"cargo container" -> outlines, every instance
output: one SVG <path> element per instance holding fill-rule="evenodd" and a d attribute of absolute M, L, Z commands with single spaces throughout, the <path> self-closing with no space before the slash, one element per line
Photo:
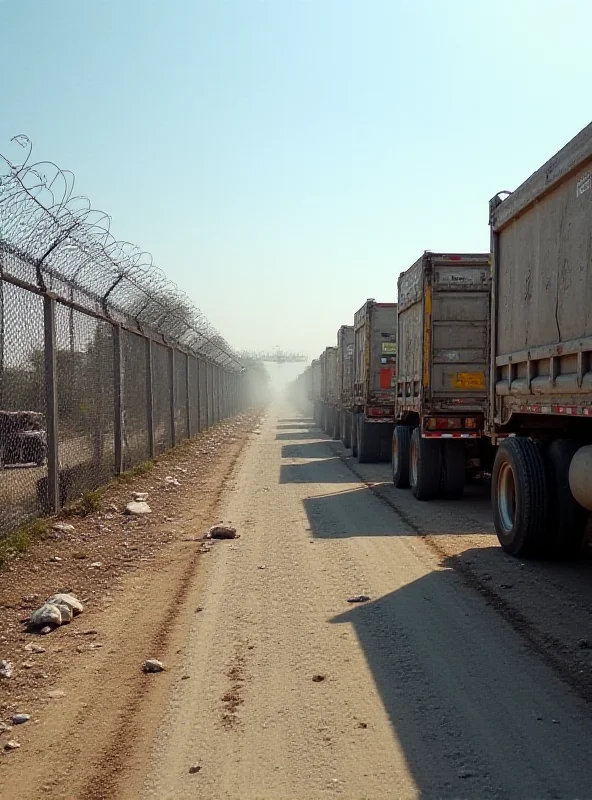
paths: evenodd
<path fill-rule="evenodd" d="M 394 484 L 401 488 L 409 487 L 419 500 L 429 500 L 441 495 L 451 498 L 460 496 L 464 489 L 466 477 L 482 467 L 484 447 L 489 448 L 489 441 L 483 442 L 488 401 L 490 258 L 489 253 L 473 254 L 432 253 L 427 250 L 408 270 L 399 276 L 398 287 L 397 374 L 396 378 L 395 423 L 392 441 L 392 471 Z"/>
<path fill-rule="evenodd" d="M 337 396 L 336 413 L 334 419 L 333 438 L 342 440 L 345 447 L 349 448 L 351 444 L 351 422 L 353 402 L 353 363 L 354 327 L 344 325 L 337 331 Z"/>
<path fill-rule="evenodd" d="M 517 556 L 539 551 L 552 556 L 570 555 L 580 549 L 592 502 L 592 127 L 588 126 L 506 199 L 498 195 L 490 202 L 492 274 L 490 382 L 491 386 L 489 415 L 491 440 L 497 447 L 492 474 L 492 498 L 495 527 L 502 547 Z"/>
<path fill-rule="evenodd" d="M 370 298 L 354 316 L 353 387 L 353 400 L 351 422 L 351 445 L 353 454 L 361 463 L 382 460 L 390 460 L 392 435 L 394 420 L 396 358 L 397 344 L 397 303 L 379 303 Z"/>
<path fill-rule="evenodd" d="M 321 423 L 321 368 L 320 359 L 314 359 L 311 363 L 311 400 L 313 412 L 314 423 L 320 427 Z"/>
<path fill-rule="evenodd" d="M 327 434 L 332 435 L 333 431 L 335 410 L 337 399 L 337 347 L 327 347 L 320 356 L 321 386 L 320 392 L 321 408 L 321 413 L 320 426 Z"/>

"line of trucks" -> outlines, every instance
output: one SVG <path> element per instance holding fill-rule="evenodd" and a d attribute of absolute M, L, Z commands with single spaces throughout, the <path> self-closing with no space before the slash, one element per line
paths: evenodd
<path fill-rule="evenodd" d="M 398 278 L 398 303 L 365 302 L 350 324 L 339 328 L 336 346 L 326 348 L 298 379 L 297 392 L 309 399 L 316 424 L 350 450 L 359 462 L 391 461 L 394 486 L 410 489 L 419 501 L 461 497 L 466 484 L 483 475 L 490 477 L 494 523 L 501 546 L 514 556 L 539 555 L 554 558 L 574 556 L 583 544 L 592 504 L 592 123 L 512 193 L 500 192 L 489 203 L 490 251 L 483 253 L 436 253 L 427 251 Z"/>

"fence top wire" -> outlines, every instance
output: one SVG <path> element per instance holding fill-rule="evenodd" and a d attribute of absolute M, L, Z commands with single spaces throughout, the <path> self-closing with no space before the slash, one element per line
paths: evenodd
<path fill-rule="evenodd" d="M 244 367 L 238 355 L 185 294 L 153 262 L 151 254 L 128 242 L 118 240 L 110 233 L 111 217 L 92 208 L 88 199 L 74 193 L 74 174 L 50 162 L 32 162 L 32 142 L 26 135 L 18 135 L 10 141 L 24 149 L 23 163 L 14 163 L 0 152 L 0 277 L 34 284 L 38 290 L 51 292 L 68 303 L 75 303 L 116 323 L 135 328 L 147 335 L 156 335 L 163 341 L 233 371 L 241 371 Z"/>

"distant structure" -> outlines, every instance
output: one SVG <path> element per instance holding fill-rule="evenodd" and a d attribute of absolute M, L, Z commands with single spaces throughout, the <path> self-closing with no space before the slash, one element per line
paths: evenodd
<path fill-rule="evenodd" d="M 284 351 L 277 347 L 272 351 L 262 351 L 252 352 L 244 351 L 239 354 L 241 358 L 255 361 L 280 364 L 289 363 L 305 363 L 309 360 L 305 354 Z"/>

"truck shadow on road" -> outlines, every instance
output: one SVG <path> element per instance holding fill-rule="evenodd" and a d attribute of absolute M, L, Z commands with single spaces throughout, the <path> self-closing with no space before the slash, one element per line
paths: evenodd
<path fill-rule="evenodd" d="M 292 430 L 294 431 L 303 429 L 313 432 L 314 428 L 314 423 L 305 423 L 279 424 L 276 426 L 276 430 Z"/>
<path fill-rule="evenodd" d="M 586 749 L 575 745 L 579 737 L 592 735 L 592 723 L 578 700 L 524 648 L 516 633 L 468 587 L 455 568 L 428 574 L 384 596 L 334 617 L 330 623 L 351 625 L 362 648 L 395 735 L 403 749 L 421 798 L 432 800 L 459 798 L 589 797 L 592 780 L 592 767 Z M 570 723 L 559 730 L 553 720 Z"/>
<path fill-rule="evenodd" d="M 281 432 L 276 434 L 276 440 L 290 441 L 295 440 L 312 440 L 316 438 L 314 432 L 310 432 L 308 430 L 304 431 Z"/>

